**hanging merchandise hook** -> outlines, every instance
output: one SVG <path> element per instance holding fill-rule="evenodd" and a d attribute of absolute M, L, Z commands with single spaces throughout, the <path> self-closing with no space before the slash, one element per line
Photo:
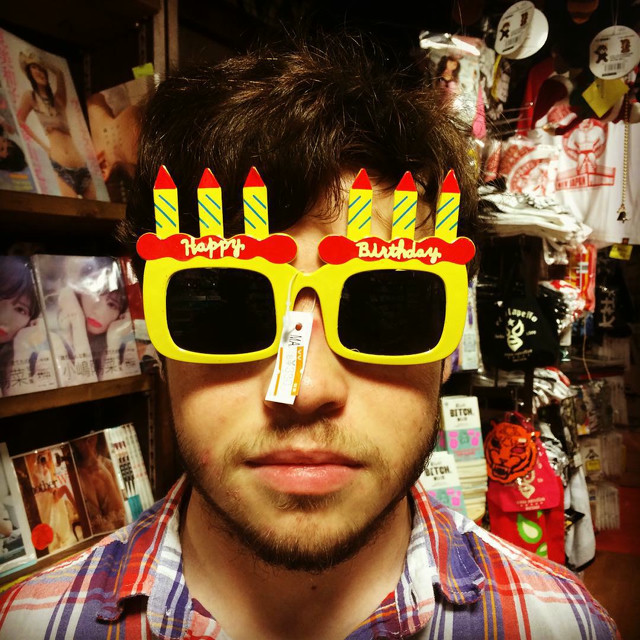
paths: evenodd
<path fill-rule="evenodd" d="M 627 221 L 626 202 L 626 191 L 628 179 L 628 167 L 629 157 L 628 153 L 629 147 L 629 120 L 630 102 L 627 94 L 625 95 L 623 108 L 624 110 L 624 133 L 623 156 L 622 179 L 621 204 L 617 212 L 618 213 L 617 220 L 623 223 Z"/>

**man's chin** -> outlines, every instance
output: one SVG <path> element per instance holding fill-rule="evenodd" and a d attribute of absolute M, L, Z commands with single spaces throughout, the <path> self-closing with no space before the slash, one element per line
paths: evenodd
<path fill-rule="evenodd" d="M 210 497 L 198 490 L 200 496 L 207 506 L 213 520 L 232 538 L 238 542 L 250 553 L 269 566 L 294 571 L 321 573 L 349 560 L 367 545 L 372 543 L 383 529 L 387 520 L 405 494 L 396 497 L 378 513 L 363 523 L 354 522 L 354 518 L 339 514 L 332 514 L 332 504 L 336 499 L 334 494 L 322 496 L 289 495 L 280 497 L 281 504 L 277 505 L 278 513 L 270 520 L 271 526 L 260 526 L 260 518 L 250 519 L 247 512 L 243 512 L 244 518 L 240 519 L 219 507 Z"/>

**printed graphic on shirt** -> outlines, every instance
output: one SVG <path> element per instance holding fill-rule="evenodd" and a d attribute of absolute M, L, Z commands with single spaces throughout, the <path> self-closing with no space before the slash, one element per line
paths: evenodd
<path fill-rule="evenodd" d="M 606 125 L 594 119 L 586 119 L 562 139 L 564 153 L 575 162 L 575 167 L 558 173 L 556 184 L 556 190 L 579 189 L 590 187 L 613 186 L 615 179 L 616 168 L 605 165 L 599 161 L 605 150 L 607 139 Z"/>

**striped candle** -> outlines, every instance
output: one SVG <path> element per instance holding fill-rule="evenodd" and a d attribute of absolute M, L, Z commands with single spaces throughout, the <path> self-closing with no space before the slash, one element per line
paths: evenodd
<path fill-rule="evenodd" d="M 403 237 L 409 239 L 413 239 L 415 234 L 417 203 L 417 192 L 415 183 L 410 172 L 406 171 L 394 192 L 394 199 L 392 229 L 391 239 Z"/>
<path fill-rule="evenodd" d="M 200 236 L 214 235 L 224 238 L 221 188 L 214 175 L 209 168 L 206 168 L 203 174 L 197 190 L 198 209 Z"/>
<path fill-rule="evenodd" d="M 156 235 L 161 238 L 165 238 L 171 235 L 179 232 L 179 215 L 177 189 L 166 167 L 162 165 L 156 178 L 153 191 L 156 228 Z"/>
<path fill-rule="evenodd" d="M 260 239 L 266 238 L 269 234 L 267 191 L 263 181 L 255 167 L 252 167 L 245 182 L 243 192 L 245 233 L 250 236 Z"/>
<path fill-rule="evenodd" d="M 372 212 L 372 187 L 367 173 L 365 169 L 361 169 L 355 179 L 351 187 L 349 195 L 348 210 L 347 237 L 354 242 L 370 235 L 371 220 Z"/>
<path fill-rule="evenodd" d="M 446 176 L 441 188 L 441 192 L 437 204 L 435 226 L 435 235 L 449 242 L 453 242 L 457 236 L 458 221 L 460 200 L 460 192 L 458 183 L 454 172 L 451 169 Z"/>

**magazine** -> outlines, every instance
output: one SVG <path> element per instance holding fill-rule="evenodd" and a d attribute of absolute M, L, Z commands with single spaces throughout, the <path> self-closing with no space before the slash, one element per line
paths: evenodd
<path fill-rule="evenodd" d="M 90 130 L 95 150 L 111 201 L 116 202 L 126 202 L 127 196 L 136 167 L 138 142 L 142 104 L 154 90 L 154 81 L 152 76 L 144 76 L 102 91 L 89 97 L 87 101 L 87 108 Z"/>
<path fill-rule="evenodd" d="M 38 192 L 25 153 L 25 144 L 16 121 L 0 84 L 0 189 L 24 192 Z"/>
<path fill-rule="evenodd" d="M 108 429 L 105 431 L 108 447 L 115 464 L 118 481 L 126 505 L 128 522 L 136 520 L 142 512 L 154 503 L 151 487 L 140 449 L 135 430 L 132 424 L 128 424 Z"/>
<path fill-rule="evenodd" d="M 27 258 L 15 256 L 0 256 L 0 397 L 18 395 L 57 387 L 57 383 L 50 346 L 31 269 Z"/>
<path fill-rule="evenodd" d="M 9 455 L 6 443 L 0 443 L 0 458 L 1 462 L 0 475 L 0 577 L 35 563 L 36 555 L 31 539 L 30 530 L 13 464 Z"/>
<path fill-rule="evenodd" d="M 31 532 L 31 539 L 38 558 L 70 547 L 91 535 L 90 526 L 69 444 L 63 443 L 12 458 Z"/>
<path fill-rule="evenodd" d="M 0 28 L 0 78 L 6 99 L 15 115 L 25 144 L 24 152 L 39 192 L 44 194 L 93 199 L 108 201 L 108 195 L 84 117 L 66 60 L 37 48 Z"/>
<path fill-rule="evenodd" d="M 33 259 L 33 265 L 60 386 L 69 386 L 135 375 L 140 373 L 136 347 L 124 284 L 117 260 L 110 257 L 97 257 L 37 255 Z"/>
<path fill-rule="evenodd" d="M 77 471 L 81 490 L 88 516 L 92 535 L 107 533 L 123 526 L 127 523 L 124 499 L 119 486 L 116 469 L 107 444 L 105 432 L 100 431 L 70 441 L 71 448 Z"/>
<path fill-rule="evenodd" d="M 148 332 L 144 312 L 141 289 L 130 257 L 121 257 L 119 260 L 129 304 L 129 309 L 132 319 L 139 361 L 142 372 L 149 372 L 161 366 L 158 354 L 151 342 Z"/>

